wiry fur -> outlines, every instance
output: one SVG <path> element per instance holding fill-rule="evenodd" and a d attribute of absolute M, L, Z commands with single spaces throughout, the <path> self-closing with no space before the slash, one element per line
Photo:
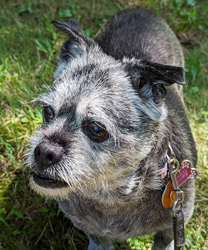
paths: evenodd
<path fill-rule="evenodd" d="M 48 92 L 39 96 L 36 100 L 44 106 L 51 106 L 54 111 L 54 118 L 49 122 L 44 122 L 43 126 L 31 139 L 31 146 L 27 154 L 28 163 L 33 171 L 42 172 L 53 179 L 65 181 L 68 187 L 54 189 L 38 186 L 31 177 L 31 187 L 40 194 L 57 199 L 61 208 L 69 217 L 77 227 L 81 229 L 88 235 L 90 240 L 89 249 L 113 249 L 112 241 L 122 241 L 130 237 L 156 232 L 154 249 L 167 249 L 173 238 L 172 231 L 172 219 L 171 210 L 163 207 L 161 201 L 163 182 L 160 175 L 164 154 L 170 141 L 179 161 L 189 159 L 196 167 L 196 152 L 184 106 L 181 88 L 175 84 L 184 84 L 183 66 L 184 66 L 183 56 L 180 45 L 169 27 L 156 15 L 144 9 L 136 9 L 122 12 L 113 16 L 99 32 L 94 40 L 89 39 L 84 33 L 76 21 L 70 20 L 61 22 L 53 21 L 54 25 L 66 33 L 70 37 L 62 46 L 58 69 L 54 74 L 55 80 Z M 37 163 L 34 156 L 34 150 L 42 142 L 61 146 L 64 150 L 64 154 L 61 160 L 48 167 L 41 168 Z M 99 122 L 108 132 L 110 137 L 102 142 L 95 142 L 84 133 L 83 125 L 85 121 Z M 193 213 L 194 194 L 194 181 L 189 180 L 182 187 L 185 194 L 184 209 L 186 223 Z"/>

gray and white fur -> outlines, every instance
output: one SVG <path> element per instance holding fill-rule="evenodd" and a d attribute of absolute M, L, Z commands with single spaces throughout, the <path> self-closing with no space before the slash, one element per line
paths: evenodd
<path fill-rule="evenodd" d="M 159 174 L 163 167 L 164 154 L 170 142 L 179 162 L 185 159 L 190 160 L 195 168 L 197 159 L 197 155 L 184 104 L 181 85 L 185 85 L 184 78 L 184 59 L 180 44 L 167 24 L 160 17 L 147 10 L 138 8 L 131 10 L 126 10 L 114 15 L 97 34 L 94 40 L 88 38 L 75 20 L 56 21 L 52 22 L 56 27 L 67 34 L 68 40 L 62 45 L 58 68 L 54 74 L 55 79 L 48 91 L 35 99 L 42 104 L 44 121 L 42 126 L 35 135 L 31 137 L 31 146 L 27 154 L 27 162 L 33 172 L 31 179 L 31 187 L 40 194 L 50 198 L 57 199 L 61 210 L 69 217 L 76 227 L 84 231 L 89 237 L 89 250 L 114 249 L 113 242 L 122 242 L 131 237 L 148 234 L 156 231 L 153 250 L 173 249 L 172 210 L 163 207 L 161 200 L 164 185 L 164 181 Z M 193 180 L 189 180 L 180 188 L 185 192 L 184 208 L 185 224 L 193 214 L 195 189 Z"/>

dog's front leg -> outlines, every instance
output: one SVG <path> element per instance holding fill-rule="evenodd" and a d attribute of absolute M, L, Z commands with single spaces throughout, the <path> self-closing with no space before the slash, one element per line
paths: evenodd
<path fill-rule="evenodd" d="M 110 240 L 106 238 L 99 238 L 91 235 L 89 236 L 88 234 L 89 242 L 88 250 L 113 250 L 115 249 L 111 241 L 112 240 Z"/>
<path fill-rule="evenodd" d="M 167 230 L 157 232 L 154 237 L 154 244 L 152 248 L 152 250 L 174 250 L 173 234 L 172 229 L 165 229 Z"/>

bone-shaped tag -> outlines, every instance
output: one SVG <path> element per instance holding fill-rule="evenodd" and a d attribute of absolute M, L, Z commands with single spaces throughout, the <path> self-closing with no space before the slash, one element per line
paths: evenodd
<path fill-rule="evenodd" d="M 177 175 L 176 178 L 177 178 L 178 184 L 179 186 L 183 184 L 187 179 L 192 179 L 196 178 L 197 174 L 197 170 L 194 168 L 192 168 L 192 165 L 190 161 L 186 160 L 185 160 L 181 163 L 181 167 L 180 170 Z"/>
<path fill-rule="evenodd" d="M 192 179 L 196 178 L 197 174 L 197 170 L 194 168 L 192 168 L 192 165 L 190 161 L 186 160 L 184 160 L 181 164 L 180 170 L 177 174 L 176 179 L 177 177 L 178 186 L 182 185 L 186 180 L 191 179 Z M 171 182 L 172 181 L 168 182 L 163 193 L 162 198 L 162 203 L 165 208 L 169 208 L 173 206 L 174 202 L 173 202 L 170 197 L 172 189 L 173 191 L 173 186 Z M 177 197 L 173 197 L 171 198 L 175 198 Z"/>

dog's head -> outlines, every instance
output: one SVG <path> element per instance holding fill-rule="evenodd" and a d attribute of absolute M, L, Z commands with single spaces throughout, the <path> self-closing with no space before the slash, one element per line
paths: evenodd
<path fill-rule="evenodd" d="M 168 114 L 164 101 L 166 91 L 165 86 L 175 83 L 184 84 L 183 68 L 157 64 L 152 62 L 124 58 L 123 61 L 118 61 L 102 52 L 97 44 L 86 36 L 76 21 L 70 20 L 61 22 L 55 21 L 51 22 L 70 37 L 62 46 L 59 65 L 54 75 L 55 80 L 48 92 L 39 96 L 36 100 L 41 103 L 43 110 L 43 125 L 31 139 L 31 146 L 27 154 L 29 164 L 33 172 L 31 183 L 32 188 L 41 194 L 55 198 L 59 197 L 66 198 L 70 192 L 91 192 L 94 188 L 98 196 L 100 192 L 104 196 L 108 193 L 115 194 L 122 190 L 126 194 L 132 191 L 136 184 L 145 187 L 145 182 L 148 178 L 147 172 L 135 175 L 140 163 L 151 151 L 159 137 L 162 124 Z M 149 186 L 155 187 L 157 183 L 149 179 Z"/>

